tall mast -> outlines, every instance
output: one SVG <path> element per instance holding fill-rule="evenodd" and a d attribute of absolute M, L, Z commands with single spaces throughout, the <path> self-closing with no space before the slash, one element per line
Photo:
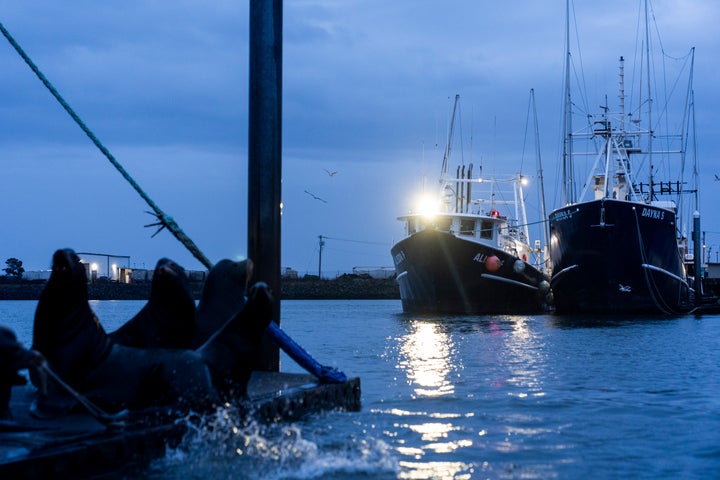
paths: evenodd
<path fill-rule="evenodd" d="M 454 127 L 455 118 L 457 107 L 459 100 L 459 94 L 456 94 L 451 119 L 448 135 L 448 139 L 444 155 L 443 160 L 441 171 L 441 178 L 443 178 L 447 175 L 448 163 L 451 151 L 452 140 Z"/>
<path fill-rule="evenodd" d="M 543 174 L 539 136 L 539 131 L 535 101 L 534 89 L 531 89 L 531 96 L 533 112 L 534 122 L 535 137 L 536 155 L 538 167 L 538 177 L 540 185 L 541 215 L 543 222 L 544 245 L 547 247 L 549 244 L 549 236 L 546 209 Z"/>
<path fill-rule="evenodd" d="M 565 68 L 563 112 L 563 148 L 562 157 L 563 177 L 562 198 L 564 206 L 576 202 L 573 182 L 572 147 L 571 139 L 572 123 L 571 113 L 570 82 L 570 10 L 569 6 L 570 0 L 566 0 L 566 12 L 565 41 L 566 49 Z"/>
<path fill-rule="evenodd" d="M 650 36 L 649 33 L 648 2 L 645 0 L 644 3 L 645 27 L 645 47 L 646 63 L 647 89 L 648 137 L 647 149 L 649 157 L 649 200 L 653 202 L 654 196 L 654 178 L 653 139 L 652 99 L 651 89 L 650 50 L 649 40 Z"/>
<path fill-rule="evenodd" d="M 694 90 L 693 83 L 694 85 L 694 55 L 695 47 L 692 47 L 691 51 L 690 84 L 690 112 L 692 125 L 691 128 L 692 139 L 693 159 L 693 183 L 695 206 L 695 210 L 699 211 L 700 207 L 699 200 L 699 182 L 698 184 L 699 177 L 697 155 L 697 145 L 695 121 L 696 121 L 695 116 Z"/>

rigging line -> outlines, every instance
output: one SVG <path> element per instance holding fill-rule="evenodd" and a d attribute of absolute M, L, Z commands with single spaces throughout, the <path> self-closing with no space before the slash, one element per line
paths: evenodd
<path fill-rule="evenodd" d="M 201 263 L 209 269 L 213 265 L 209 260 L 171 217 L 164 213 L 142 189 L 102 143 L 80 118 L 29 57 L 0 22 L 0 31 L 35 74 L 65 110 L 103 154 L 153 210 L 158 222 L 148 226 L 159 226 L 157 233 L 164 228 L 168 229 Z"/>

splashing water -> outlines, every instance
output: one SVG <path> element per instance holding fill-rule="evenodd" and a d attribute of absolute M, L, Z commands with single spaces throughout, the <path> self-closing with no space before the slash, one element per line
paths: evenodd
<path fill-rule="evenodd" d="M 202 415 L 192 414 L 182 420 L 189 427 L 180 444 L 174 447 L 169 447 L 165 456 L 154 462 L 142 474 L 144 478 L 156 480 L 173 478 L 200 479 L 238 479 L 263 478 L 268 480 L 355 478 L 397 478 L 398 467 L 390 446 L 380 440 L 352 435 L 346 441 L 338 442 L 336 432 L 328 436 L 327 426 L 317 429 L 317 418 L 310 424 L 297 423 L 263 424 L 251 419 L 245 408 L 229 405 L 225 405 L 208 414 Z M 343 415 L 338 412 L 330 412 L 322 415 Z"/>

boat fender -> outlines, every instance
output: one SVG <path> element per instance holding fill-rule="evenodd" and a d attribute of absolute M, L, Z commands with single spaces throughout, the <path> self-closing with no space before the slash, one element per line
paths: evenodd
<path fill-rule="evenodd" d="M 544 293 L 542 294 L 549 292 L 550 288 L 550 284 L 545 280 L 542 280 L 539 285 L 538 287 L 541 293 Z"/>
<path fill-rule="evenodd" d="M 523 272 L 525 268 L 525 264 L 523 260 L 517 259 L 514 263 L 513 268 L 515 272 L 519 274 Z"/>
<path fill-rule="evenodd" d="M 501 267 L 502 263 L 498 257 L 493 255 L 488 257 L 485 261 L 485 266 L 489 272 L 495 272 Z"/>

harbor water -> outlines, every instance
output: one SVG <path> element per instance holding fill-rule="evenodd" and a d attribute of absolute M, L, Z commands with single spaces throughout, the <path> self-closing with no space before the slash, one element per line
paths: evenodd
<path fill-rule="evenodd" d="M 192 424 L 183 442 L 146 468 L 127 474 L 133 478 L 162 479 L 572 479 L 708 479 L 720 476 L 720 315 L 636 318 L 533 316 L 424 316 L 404 314 L 399 301 L 294 301 L 282 301 L 281 327 L 320 362 L 361 378 L 362 406 L 361 412 L 328 412 L 310 416 L 298 422 L 261 425 L 243 422 L 230 405 Z M 14 329 L 26 346 L 31 342 L 34 301 L 1 301 L 0 322 Z M 92 301 L 92 307 L 109 332 L 138 312 L 144 301 Z M 281 371 L 296 372 L 303 370 L 282 354 Z"/>

